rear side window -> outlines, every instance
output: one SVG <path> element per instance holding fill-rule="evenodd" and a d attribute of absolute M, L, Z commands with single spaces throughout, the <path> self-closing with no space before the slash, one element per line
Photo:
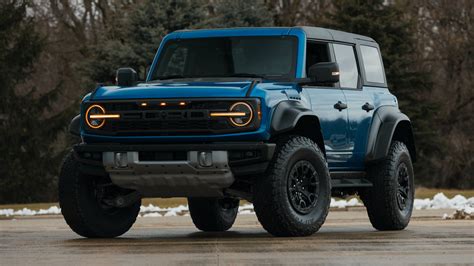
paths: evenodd
<path fill-rule="evenodd" d="M 363 63 L 364 68 L 366 76 L 366 80 L 369 82 L 380 83 L 385 83 L 384 75 L 383 70 L 380 54 L 377 48 L 375 47 L 361 45 L 360 47 Z"/>
<path fill-rule="evenodd" d="M 338 62 L 340 73 L 340 87 L 345 88 L 349 88 L 353 89 L 357 88 L 359 74 L 358 73 L 357 62 L 355 57 L 354 48 L 349 45 L 335 44 L 333 45 L 337 64 Z"/>

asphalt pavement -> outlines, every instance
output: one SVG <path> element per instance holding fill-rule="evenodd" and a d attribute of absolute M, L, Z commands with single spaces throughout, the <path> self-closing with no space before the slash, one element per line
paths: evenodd
<path fill-rule="evenodd" d="M 379 232 L 371 228 L 364 208 L 352 208 L 345 211 L 331 211 L 325 224 L 319 232 L 310 237 L 296 238 L 275 238 L 265 232 L 254 215 L 240 215 L 230 231 L 222 233 L 203 233 L 195 229 L 189 216 L 139 218 L 131 230 L 120 238 L 112 239 L 85 239 L 74 234 L 67 226 L 61 216 L 42 216 L 0 219 L 0 265 L 146 265 L 189 264 L 195 265 L 276 264 L 429 264 L 474 264 L 474 220 L 441 220 L 443 213 L 451 214 L 453 210 L 431 210 L 415 211 L 413 219 L 407 229 L 402 231 Z"/>

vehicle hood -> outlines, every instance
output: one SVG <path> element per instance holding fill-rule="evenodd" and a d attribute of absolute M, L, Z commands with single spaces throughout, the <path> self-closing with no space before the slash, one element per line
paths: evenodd
<path fill-rule="evenodd" d="M 251 85 L 251 81 L 234 81 L 232 82 L 184 82 L 141 84 L 134 87 L 125 87 L 109 86 L 99 87 L 91 97 L 94 100 L 108 100 L 131 99 L 152 99 L 175 98 L 190 98 L 223 97 L 245 97 L 247 92 Z"/>

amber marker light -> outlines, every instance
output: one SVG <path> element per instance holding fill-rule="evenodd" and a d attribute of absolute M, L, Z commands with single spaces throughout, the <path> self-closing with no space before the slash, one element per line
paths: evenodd
<path fill-rule="evenodd" d="M 161 101 L 160 106 L 166 106 L 168 104 L 166 102 L 162 102 Z"/>
<path fill-rule="evenodd" d="M 184 102 L 179 102 L 180 107 L 181 106 L 185 106 L 187 104 Z"/>

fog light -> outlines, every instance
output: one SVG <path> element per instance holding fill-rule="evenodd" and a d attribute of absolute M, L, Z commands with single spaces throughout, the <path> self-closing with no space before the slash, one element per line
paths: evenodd
<path fill-rule="evenodd" d="M 120 152 L 116 153 L 115 154 L 115 165 L 118 167 L 122 167 L 120 168 L 127 167 L 128 164 L 127 159 L 127 153 L 123 153 Z"/>
<path fill-rule="evenodd" d="M 198 157 L 199 165 L 204 167 L 208 167 L 212 166 L 213 163 L 212 158 L 212 153 L 210 152 L 200 152 Z"/>

